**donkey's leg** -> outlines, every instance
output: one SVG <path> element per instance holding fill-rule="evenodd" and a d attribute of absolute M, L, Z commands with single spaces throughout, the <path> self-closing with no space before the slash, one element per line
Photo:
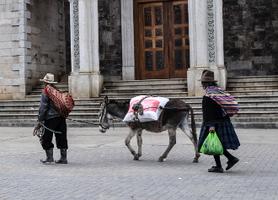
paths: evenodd
<path fill-rule="evenodd" d="M 136 137 L 137 136 L 138 153 L 135 155 L 134 156 L 134 160 L 139 160 L 139 159 L 142 155 L 142 130 L 138 130 L 137 133 Z"/>
<path fill-rule="evenodd" d="M 196 133 L 193 134 L 191 128 L 190 128 L 188 123 L 188 119 L 189 118 L 185 117 L 181 124 L 180 123 L 179 127 L 189 138 L 193 144 L 194 146 L 195 152 L 195 156 L 193 160 L 194 163 L 197 163 L 200 156 L 199 151 L 198 153 L 198 148 L 197 144 L 198 142 Z"/>
<path fill-rule="evenodd" d="M 158 161 L 161 162 L 163 162 L 166 158 L 168 154 L 173 147 L 176 143 L 176 130 L 172 128 L 170 129 L 168 129 L 169 139 L 169 144 L 166 150 L 160 157 Z"/>
<path fill-rule="evenodd" d="M 131 139 L 132 139 L 137 132 L 136 128 L 134 131 L 134 129 L 130 129 L 129 134 L 126 138 L 125 141 L 125 143 L 127 147 L 131 153 L 134 157 L 134 160 L 137 155 L 135 151 L 130 144 Z"/>

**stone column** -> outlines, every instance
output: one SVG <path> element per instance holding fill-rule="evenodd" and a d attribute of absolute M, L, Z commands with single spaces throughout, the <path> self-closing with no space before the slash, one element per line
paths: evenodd
<path fill-rule="evenodd" d="M 201 1 L 189 0 L 189 26 L 190 48 L 190 67 L 188 71 L 188 75 L 187 79 L 188 85 L 188 92 L 189 96 L 199 96 L 203 95 L 203 91 L 200 80 L 201 76 L 203 70 L 208 69 L 215 72 L 215 78 L 220 86 L 225 89 L 226 87 L 226 71 L 224 67 L 223 44 L 223 32 L 222 9 L 222 0 L 203 0 Z"/>
<path fill-rule="evenodd" d="M 75 98 L 83 98 L 98 97 L 101 91 L 103 82 L 103 78 L 100 74 L 99 65 L 99 40 L 98 17 L 98 0 L 78 0 L 79 12 L 79 41 L 80 63 L 79 73 L 73 73 L 70 77 L 70 90 L 72 94 Z"/>
<path fill-rule="evenodd" d="M 122 79 L 125 80 L 134 80 L 135 78 L 135 65 L 134 44 L 134 27 L 133 6 L 133 1 L 131 0 L 121 0 L 121 18 L 122 38 L 122 60 L 123 64 L 122 69 Z"/>
<path fill-rule="evenodd" d="M 79 20 L 78 13 L 78 0 L 69 0 L 70 4 L 70 22 L 71 40 L 71 70 L 72 74 L 75 74 L 79 72 L 79 62 L 80 64 L 79 57 L 79 23 L 78 18 Z"/>

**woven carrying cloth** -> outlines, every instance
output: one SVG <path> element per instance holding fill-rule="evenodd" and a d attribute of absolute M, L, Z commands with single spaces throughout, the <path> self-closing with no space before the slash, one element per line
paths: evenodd
<path fill-rule="evenodd" d="M 52 101 L 56 109 L 62 117 L 67 118 L 69 114 L 73 109 L 74 105 L 74 101 L 72 97 L 69 93 L 65 92 L 62 92 L 49 85 L 47 85 L 44 89 L 43 91 Z"/>
<path fill-rule="evenodd" d="M 206 88 L 206 92 L 205 96 L 209 97 L 210 98 L 220 105 L 224 113 L 224 115 L 233 116 L 233 115 L 238 113 L 239 109 L 239 105 L 235 98 L 228 93 L 224 92 L 220 87 L 212 86 L 210 86 Z"/>

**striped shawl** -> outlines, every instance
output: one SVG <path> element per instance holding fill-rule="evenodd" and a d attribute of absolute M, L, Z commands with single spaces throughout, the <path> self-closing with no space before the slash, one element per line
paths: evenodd
<path fill-rule="evenodd" d="M 228 93 L 224 92 L 220 87 L 214 86 L 210 86 L 206 88 L 206 92 L 205 96 L 209 97 L 210 98 L 220 105 L 223 111 L 224 116 L 228 115 L 229 116 L 233 116 L 233 115 L 238 113 L 239 109 L 239 105 L 235 98 Z"/>

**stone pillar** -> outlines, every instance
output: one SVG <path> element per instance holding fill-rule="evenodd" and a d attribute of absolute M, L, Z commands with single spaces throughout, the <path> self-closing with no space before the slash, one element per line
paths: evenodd
<path fill-rule="evenodd" d="M 122 79 L 125 80 L 134 80 L 135 78 L 135 65 L 134 44 L 134 27 L 133 6 L 133 1 L 131 0 L 121 0 L 121 18 L 122 38 L 122 64 L 123 62 L 122 71 Z"/>
<path fill-rule="evenodd" d="M 72 74 L 75 74 L 79 72 L 79 66 L 80 68 L 79 62 L 80 64 L 79 55 L 79 23 L 78 18 L 79 20 L 78 13 L 78 0 L 69 0 L 70 4 L 70 22 L 71 40 L 71 70 Z"/>
<path fill-rule="evenodd" d="M 223 45 L 223 32 L 222 9 L 222 0 L 203 0 L 201 1 L 189 0 L 189 26 L 190 48 L 190 67 L 188 71 L 188 75 L 187 79 L 188 85 L 188 92 L 189 96 L 199 96 L 203 95 L 203 91 L 200 80 L 202 71 L 206 69 L 214 71 L 215 75 L 215 79 L 218 80 L 218 84 L 224 89 L 226 88 L 226 71 L 224 66 Z"/>
<path fill-rule="evenodd" d="M 79 9 L 78 13 L 79 21 L 79 43 L 80 61 L 80 65 L 79 72 L 74 73 L 70 76 L 69 81 L 70 90 L 72 94 L 75 98 L 83 98 L 98 97 L 101 91 L 103 82 L 103 78 L 100 74 L 99 63 L 99 40 L 98 17 L 98 0 L 79 0 L 78 3 Z"/>

